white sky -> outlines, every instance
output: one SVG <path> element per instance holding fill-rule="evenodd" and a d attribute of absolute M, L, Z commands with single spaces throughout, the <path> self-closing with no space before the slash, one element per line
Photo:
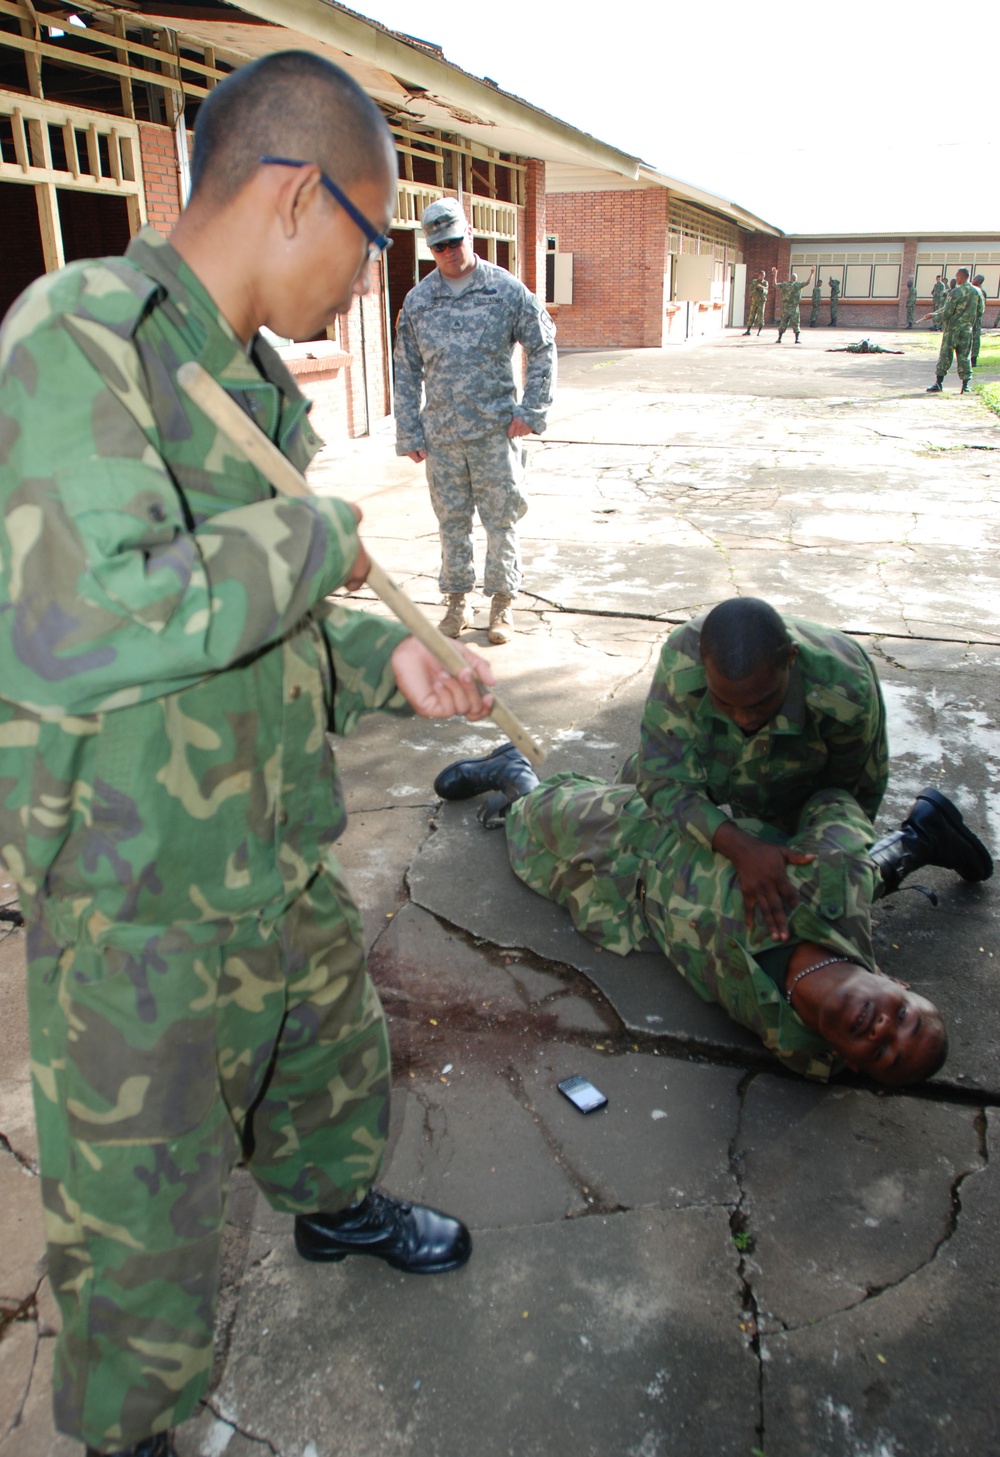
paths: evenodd
<path fill-rule="evenodd" d="M 407 0 L 344 0 L 351 8 L 388 26 L 439 44 L 449 60 L 476 76 L 488 75 L 505 90 L 678 178 L 733 200 L 785 231 L 1000 231 L 1000 152 L 997 99 L 1000 94 L 1000 5 L 993 3 L 949 14 L 898 0 L 848 0 L 810 15 L 805 5 L 736 3 L 732 0 L 679 4 L 664 0 L 581 0 L 511 0 L 475 7 L 425 6 Z"/>

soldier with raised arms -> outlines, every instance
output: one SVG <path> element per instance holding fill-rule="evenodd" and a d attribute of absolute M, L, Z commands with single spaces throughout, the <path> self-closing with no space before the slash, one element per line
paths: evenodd
<path fill-rule="evenodd" d="M 190 204 L 168 240 L 146 229 L 122 257 L 75 264 L 35 282 L 10 311 L 0 335 L 0 525 L 4 610 L 0 619 L 0 854 L 19 887 L 27 931 L 29 1017 L 49 1274 L 62 1317 L 53 1376 L 56 1426 L 95 1454 L 168 1457 L 171 1428 L 193 1414 L 211 1375 L 214 1312 L 229 1171 L 242 1158 L 273 1206 L 293 1216 L 298 1253 L 313 1261 L 370 1253 L 407 1272 L 454 1270 L 470 1255 L 470 1234 L 458 1220 L 375 1190 L 387 1135 L 390 1076 L 386 1023 L 366 969 L 361 923 L 331 848 L 346 818 L 328 731 L 344 735 L 372 710 L 481 718 L 489 709 L 472 676 L 491 684 L 489 665 L 466 652 L 470 667 L 454 678 L 393 622 L 351 611 L 328 594 L 363 583 L 370 564 L 358 535 L 359 512 L 342 499 L 280 497 L 177 386 L 177 366 L 196 359 L 301 470 L 319 447 L 301 395 L 259 328 L 297 339 L 313 337 L 364 292 L 393 214 L 397 158 L 380 111 L 347 75 L 315 55 L 287 51 L 240 68 L 207 97 L 197 119 Z"/>
<path fill-rule="evenodd" d="M 772 267 L 772 277 L 779 294 L 779 311 L 778 334 L 775 342 L 780 344 L 784 332 L 789 328 L 793 330 L 796 344 L 800 343 L 800 302 L 802 293 L 811 282 L 816 269 L 812 266 L 806 279 L 799 283 L 797 273 L 792 272 L 787 281 L 779 283 L 777 277 L 777 269 Z"/>

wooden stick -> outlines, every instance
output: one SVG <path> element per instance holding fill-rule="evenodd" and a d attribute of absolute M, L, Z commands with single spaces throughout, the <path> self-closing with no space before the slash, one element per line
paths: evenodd
<path fill-rule="evenodd" d="M 177 369 L 178 382 L 192 400 L 280 493 L 297 497 L 308 497 L 314 495 L 305 478 L 219 384 L 196 361 L 187 361 Z M 445 637 L 369 555 L 368 583 L 376 594 L 423 645 L 428 648 L 450 673 L 456 676 L 469 665 L 453 642 Z M 479 684 L 480 691 L 493 693 L 494 700 L 490 715 L 515 746 L 537 767 L 544 760 L 544 750 L 495 692 Z"/>

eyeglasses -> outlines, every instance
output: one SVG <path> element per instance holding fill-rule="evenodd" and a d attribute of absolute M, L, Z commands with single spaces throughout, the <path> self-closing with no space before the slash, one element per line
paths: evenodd
<path fill-rule="evenodd" d="M 387 249 L 392 246 L 392 239 L 377 230 L 367 219 L 336 183 L 320 168 L 320 179 L 322 184 L 341 206 L 361 231 L 369 243 L 368 258 L 370 263 L 376 262 Z M 317 165 L 303 160 L 268 155 L 259 157 L 261 165 L 278 165 L 296 167 Z"/>
<path fill-rule="evenodd" d="M 430 250 L 435 254 L 461 247 L 465 241 L 465 234 L 461 237 L 434 244 L 429 244 Z"/>

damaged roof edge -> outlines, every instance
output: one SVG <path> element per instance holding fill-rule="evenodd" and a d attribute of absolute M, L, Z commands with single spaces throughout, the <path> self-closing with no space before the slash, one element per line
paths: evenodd
<path fill-rule="evenodd" d="M 682 197 L 714 211 L 747 230 L 764 233 L 779 237 L 786 236 L 782 230 L 751 213 L 740 205 L 692 185 L 667 176 L 643 163 L 639 172 L 643 179 L 651 181 Z"/>
<path fill-rule="evenodd" d="M 640 160 L 616 149 L 487 82 L 472 76 L 451 62 L 375 22 L 329 0 L 242 0 L 232 7 L 274 24 L 299 30 L 428 91 L 446 95 L 448 100 L 473 112 L 535 133 L 539 138 L 539 156 L 543 161 L 545 136 L 578 153 L 582 159 L 635 181 L 639 174 Z"/>

